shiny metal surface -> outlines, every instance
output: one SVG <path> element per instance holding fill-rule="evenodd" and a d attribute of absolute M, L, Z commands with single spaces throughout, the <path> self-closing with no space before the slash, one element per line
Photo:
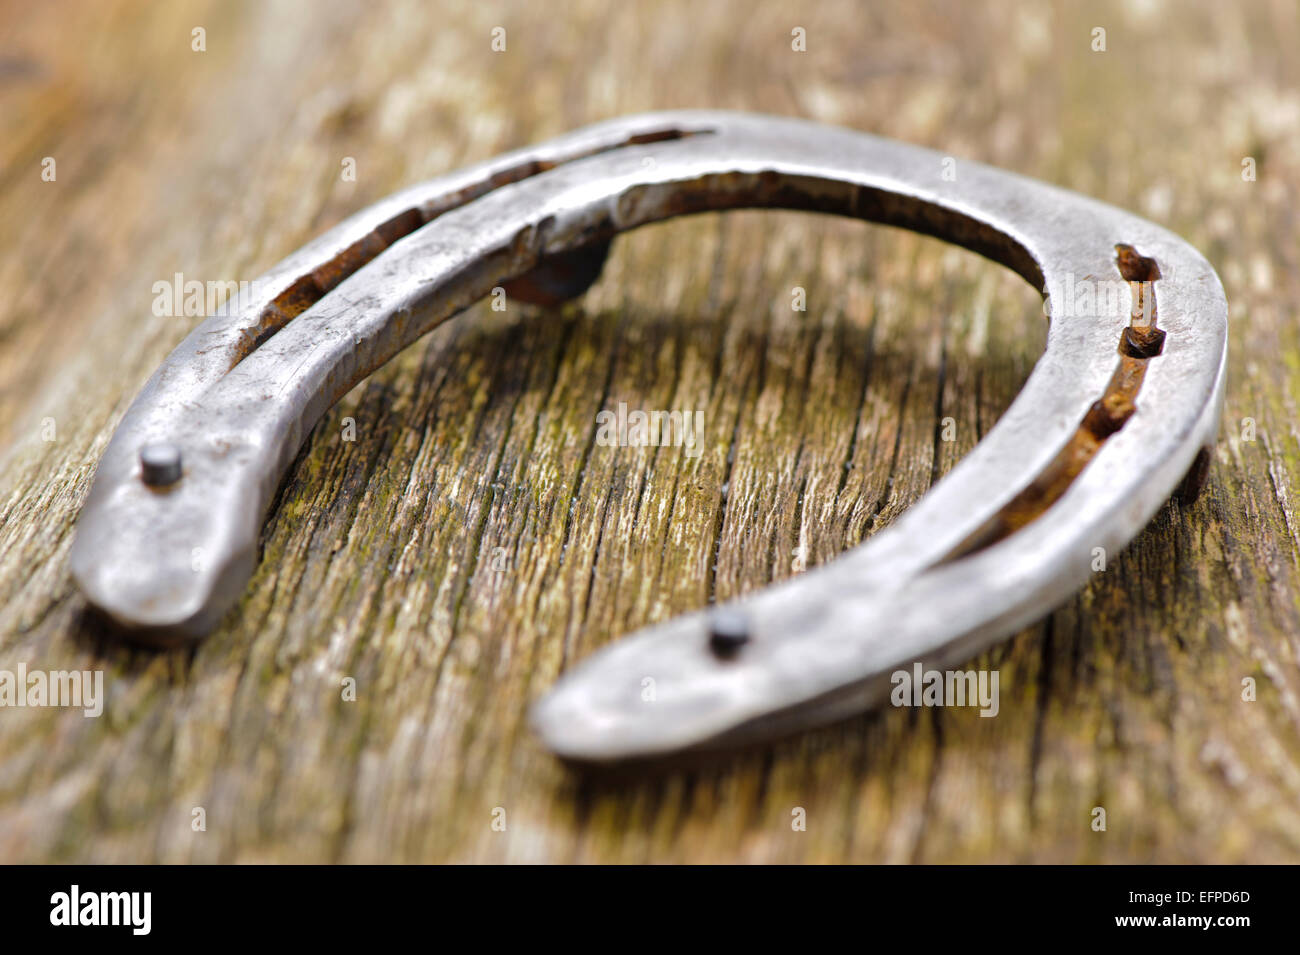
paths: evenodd
<path fill-rule="evenodd" d="M 1096 547 L 1113 554 L 1139 532 L 1214 439 L 1224 384 L 1228 308 L 1218 278 L 1204 258 L 1180 238 L 1139 217 L 1039 182 L 965 161 L 949 167 L 937 152 L 803 121 L 734 113 L 686 111 L 635 116 L 600 124 L 406 190 L 359 213 L 272 268 L 240 311 L 207 319 L 165 360 L 132 405 L 105 452 L 81 516 L 71 559 L 74 578 L 90 602 L 141 639 L 167 644 L 203 635 L 237 602 L 256 564 L 259 529 L 282 476 L 321 414 L 365 376 L 420 336 L 502 284 L 527 301 L 553 301 L 583 291 L 595 277 L 611 236 L 648 222 L 708 208 L 777 207 L 834 212 L 933 234 L 1005 263 L 1041 290 L 1086 281 L 1130 281 L 1135 311 L 1058 314 L 1051 321 L 1045 351 L 1016 401 L 982 442 L 896 524 L 832 562 L 728 605 L 720 624 L 714 610 L 689 614 L 624 638 L 574 667 L 532 711 L 533 725 L 553 751 L 579 761 L 609 762 L 724 744 L 820 723 L 876 705 L 888 694 L 890 673 L 918 661 L 934 669 L 956 664 L 1057 606 L 1087 580 Z M 184 464 L 180 479 L 162 486 L 142 480 L 141 450 L 156 444 L 175 446 Z M 643 696 L 644 679 L 654 679 L 654 701 Z"/>

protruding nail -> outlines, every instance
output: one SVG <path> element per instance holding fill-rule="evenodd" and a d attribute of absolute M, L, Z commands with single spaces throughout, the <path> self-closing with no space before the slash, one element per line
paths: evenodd
<path fill-rule="evenodd" d="M 1124 278 L 1131 282 L 1151 282 L 1159 280 L 1162 276 L 1156 260 L 1152 257 L 1143 256 L 1131 245 L 1118 243 L 1115 247 L 1117 253 L 1116 260 L 1119 271 Z"/>
<path fill-rule="evenodd" d="M 1166 336 L 1166 331 L 1158 328 L 1138 328 L 1130 326 L 1123 329 L 1120 348 L 1121 353 L 1129 357 L 1140 359 L 1147 359 L 1158 356 L 1162 353 L 1163 346 Z"/>
<path fill-rule="evenodd" d="M 721 657 L 732 657 L 750 640 L 749 623 L 745 615 L 733 609 L 717 609 L 711 614 L 709 622 L 709 647 L 715 655 Z"/>
<path fill-rule="evenodd" d="M 160 442 L 144 446 L 140 452 L 141 476 L 144 483 L 152 487 L 160 487 L 172 484 L 180 479 L 182 472 L 182 462 L 180 449 L 172 443 Z"/>

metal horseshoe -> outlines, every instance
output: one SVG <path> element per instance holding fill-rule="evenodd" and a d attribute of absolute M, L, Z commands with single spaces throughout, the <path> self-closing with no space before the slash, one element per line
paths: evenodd
<path fill-rule="evenodd" d="M 614 762 L 767 737 L 861 712 L 885 700 L 896 669 L 956 665 L 1053 609 L 1087 581 L 1097 547 L 1113 553 L 1134 538 L 1184 478 L 1188 487 L 1203 479 L 1221 410 L 1226 358 L 1228 304 L 1209 262 L 1179 237 L 1137 216 L 1043 183 L 968 161 L 956 177 L 940 176 L 944 156 L 925 149 L 804 121 L 740 113 L 683 111 L 640 115 L 598 124 L 400 192 L 355 215 L 285 259 L 255 284 L 254 302 L 203 322 L 170 354 L 133 402 L 103 455 L 79 521 L 71 556 L 72 575 L 90 603 L 146 642 L 169 644 L 202 636 L 237 602 L 257 564 L 259 530 L 281 479 L 321 415 L 360 380 L 436 326 L 503 284 L 512 297 L 549 304 L 580 294 L 596 280 L 613 235 L 643 224 L 701 210 L 765 207 L 831 212 L 935 235 L 1005 264 L 1045 293 L 1082 280 L 1128 282 L 1132 305 L 1114 314 L 1064 314 L 1051 320 L 1044 352 L 1015 401 L 979 445 L 893 525 L 833 561 L 725 605 L 681 616 L 623 638 L 574 667 L 532 710 L 532 725 L 552 751 L 577 761 Z M 642 699 L 647 676 L 655 680 L 655 702 Z"/>

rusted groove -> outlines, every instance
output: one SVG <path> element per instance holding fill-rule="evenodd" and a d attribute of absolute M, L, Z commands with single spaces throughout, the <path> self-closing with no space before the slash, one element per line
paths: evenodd
<path fill-rule="evenodd" d="M 1116 264 L 1122 276 L 1129 282 L 1132 299 L 1131 322 L 1121 333 L 1119 346 L 1120 360 L 1102 396 L 1090 406 L 1077 429 L 1061 450 L 1037 477 L 986 523 L 937 563 L 941 565 L 973 554 L 999 542 L 1039 517 L 1060 498 L 1110 437 L 1121 430 L 1137 409 L 1136 403 L 1150 359 L 1161 354 L 1167 333 L 1156 327 L 1157 308 L 1154 282 L 1160 278 L 1160 270 L 1154 259 L 1142 256 L 1130 245 L 1116 245 Z"/>
<path fill-rule="evenodd" d="M 1080 427 L 1099 442 L 1104 440 L 1121 429 L 1136 410 L 1135 406 L 1125 390 L 1110 391 L 1091 406 Z"/>
<path fill-rule="evenodd" d="M 295 317 L 304 312 L 340 283 L 370 262 L 389 246 L 446 212 L 500 188 L 533 177 L 563 164 L 625 147 L 681 139 L 709 132 L 670 128 L 632 135 L 620 143 L 569 157 L 561 161 L 531 160 L 494 174 L 483 181 L 425 206 L 409 208 L 383 223 L 331 259 L 296 280 L 261 312 L 255 325 L 245 329 L 231 362 L 232 369 Z M 574 265 L 578 272 L 589 272 L 594 254 L 561 263 L 567 266 Z M 538 286 L 537 301 L 549 302 L 554 296 L 549 289 Z M 526 283 L 518 287 L 525 290 L 532 287 Z M 582 276 L 572 279 L 576 284 Z"/>
<path fill-rule="evenodd" d="M 742 208 L 772 208 L 840 214 L 938 237 L 975 252 L 1012 269 L 1036 288 L 1042 288 L 1044 279 L 1037 262 L 1023 247 L 999 230 L 956 209 L 938 209 L 915 197 L 815 176 L 783 176 L 768 172 L 731 172 L 705 175 L 693 180 L 637 186 L 627 190 L 618 202 L 618 215 L 624 223 L 657 221 L 674 216 Z"/>

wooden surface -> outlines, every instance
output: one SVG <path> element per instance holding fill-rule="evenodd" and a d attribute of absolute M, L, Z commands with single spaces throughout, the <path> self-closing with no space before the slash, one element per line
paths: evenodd
<path fill-rule="evenodd" d="M 1297 183 L 1300 179 L 1300 21 L 1293 3 L 1060 5 L 643 3 L 504 6 L 492 3 L 8 3 L 0 23 L 0 668 L 104 668 L 108 704 L 99 720 L 61 709 L 0 709 L 0 861 L 1295 861 L 1300 859 L 1300 485 Z M 199 319 L 152 315 L 156 280 L 246 281 L 345 215 L 401 186 L 604 117 L 681 105 L 740 108 L 809 117 L 893 136 L 1052 181 L 1147 215 L 1187 236 L 1220 270 L 1232 309 L 1230 382 L 1223 431 L 1206 491 L 1193 507 L 1166 506 L 1137 541 L 1064 608 L 970 665 L 1000 670 L 1001 712 L 889 710 L 685 770 L 620 781 L 572 774 L 541 750 L 524 725 L 525 709 L 566 666 L 631 629 L 823 563 L 890 522 L 968 451 L 1013 399 L 1045 340 L 1039 295 L 997 265 L 912 234 L 808 215 L 746 212 L 678 220 L 620 239 L 598 286 L 564 310 L 474 308 L 362 384 L 317 427 L 266 525 L 263 558 L 241 605 L 195 650 L 151 653 L 122 647 L 87 618 L 66 572 L 73 527 L 99 454 L 138 386 Z M 705 453 L 595 446 L 596 414 L 623 401 L 632 409 L 702 408 Z M 792 28 L 806 29 L 807 53 L 791 51 Z M 807 289 L 807 312 L 791 310 L 793 287 Z M 340 181 L 343 158 L 356 159 L 357 182 Z M 494 26 L 506 27 L 507 51 L 491 51 Z M 1106 28 L 1106 52 L 1091 50 L 1093 27 Z M 57 181 L 40 179 L 45 156 L 57 160 Z M 191 29 L 202 26 L 207 51 L 191 51 Z M 1092 831 L 1095 806 L 1107 809 L 1107 831 Z M 1242 158 L 1256 159 L 1257 180 L 1242 180 Z M 357 441 L 342 441 L 344 417 L 356 419 Z"/>

